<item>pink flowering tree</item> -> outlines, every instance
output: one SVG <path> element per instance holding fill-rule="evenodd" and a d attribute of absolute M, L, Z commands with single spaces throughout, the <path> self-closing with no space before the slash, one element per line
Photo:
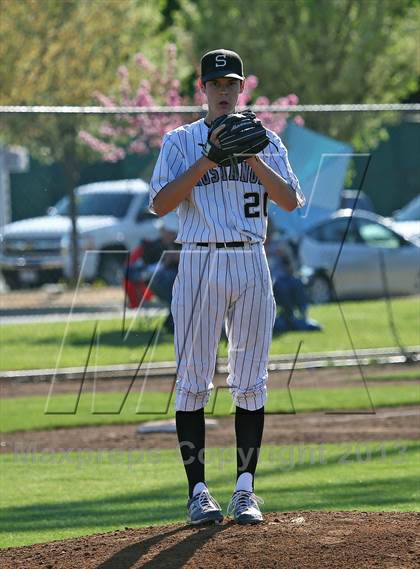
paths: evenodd
<path fill-rule="evenodd" d="M 170 130 L 198 117 L 175 112 L 159 113 L 153 113 L 112 115 L 101 123 L 93 133 L 83 130 L 79 132 L 79 138 L 94 151 L 100 154 L 105 161 L 115 162 L 125 157 L 127 153 L 143 154 L 160 147 L 163 135 Z M 115 96 L 108 96 L 100 92 L 94 93 L 95 97 L 104 108 L 113 108 L 117 106 L 136 107 L 145 107 L 162 106 L 175 107 L 196 105 L 201 106 L 207 101 L 196 80 L 193 98 L 180 94 L 180 81 L 176 78 L 177 62 L 176 45 L 168 44 L 166 48 L 166 70 L 157 69 L 142 53 L 136 55 L 135 60 L 140 76 L 135 85 L 127 66 L 121 66 L 118 71 L 120 81 L 119 94 Z M 288 117 L 287 113 L 262 112 L 258 115 L 265 126 L 279 134 L 284 130 Z M 245 87 L 238 100 L 238 107 L 245 107 L 251 104 L 255 90 L 258 85 L 258 77 L 251 75 L 246 78 Z M 283 106 L 298 104 L 298 98 L 294 93 L 271 102 L 273 104 Z M 260 96 L 253 103 L 257 105 L 270 105 L 268 97 Z M 303 125 L 303 119 L 298 116 L 293 119 L 296 124 Z"/>

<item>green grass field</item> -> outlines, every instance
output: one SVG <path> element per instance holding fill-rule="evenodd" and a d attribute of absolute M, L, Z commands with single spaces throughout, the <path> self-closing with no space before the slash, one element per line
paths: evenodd
<path fill-rule="evenodd" d="M 140 401 L 138 393 L 130 392 L 125 402 L 125 393 L 119 392 L 98 393 L 94 396 L 89 392 L 82 395 L 77 406 L 77 385 L 74 394 L 52 395 L 47 408 L 48 414 L 45 413 L 47 398 L 39 396 L 4 399 L 0 402 L 0 424 L 2 432 L 90 425 L 136 423 L 143 421 L 169 418 L 174 416 L 174 405 L 169 392 L 146 392 Z M 292 404 L 286 389 L 270 389 L 266 412 L 292 412 L 294 407 L 296 412 L 336 410 L 371 410 L 368 394 L 361 383 L 359 387 L 296 389 L 292 389 Z M 418 384 L 409 383 L 402 385 L 369 386 L 369 392 L 375 407 L 419 404 L 420 396 L 420 389 Z M 216 416 L 227 416 L 233 411 L 231 394 L 224 389 L 213 395 L 206 408 L 207 414 L 212 412 Z M 123 402 L 122 411 L 118 412 Z"/>
<path fill-rule="evenodd" d="M 383 374 L 383 373 L 372 375 L 366 375 L 366 379 L 368 382 L 372 381 L 385 382 L 390 381 L 394 382 L 413 381 L 420 381 L 420 368 L 417 364 L 413 370 L 406 371 L 408 370 L 401 371 L 397 368 L 395 372 L 391 373 Z"/>
<path fill-rule="evenodd" d="M 16 448 L 14 453 L 0 455 L 1 483 L 0 547 L 17 546 L 125 528 L 185 521 L 186 480 L 178 449 L 133 451 L 106 450 L 57 453 L 35 453 Z M 420 442 L 395 441 L 262 447 L 255 491 L 265 499 L 264 511 L 326 510 L 407 511 L 418 510 Z M 169 393 L 148 391 L 154 386 L 149 382 L 139 405 L 139 382 L 124 402 L 125 392 L 82 393 L 76 410 L 78 384 L 73 394 L 53 394 L 45 414 L 46 396 L 6 398 L 0 401 L 0 419 L 2 432 L 73 426 L 130 423 L 173 417 L 173 405 Z M 1 369 L 45 368 L 59 366 L 84 366 L 89 348 L 94 322 L 79 322 L 71 325 L 61 358 L 57 361 L 65 324 L 6 326 L 1 327 Z M 323 333 L 302 334 L 294 333 L 275 338 L 271 354 L 293 353 L 302 339 L 302 352 L 310 352 L 351 349 L 338 307 L 330 305 L 312 308 L 311 315 L 326 327 Z M 340 388 L 302 388 L 292 383 L 292 400 L 296 412 L 320 411 L 370 410 L 370 400 L 362 382 L 351 378 L 351 385 Z M 139 361 L 155 320 L 136 321 L 136 331 L 122 343 L 119 321 L 100 321 L 100 349 L 92 354 L 92 364 L 134 363 Z M 356 348 L 393 346 L 395 342 L 389 331 L 383 301 L 343 303 L 343 310 Z M 369 393 L 376 407 L 418 404 L 420 394 L 416 368 L 394 374 L 390 373 L 368 377 Z M 234 486 L 235 470 L 235 448 L 209 448 L 206 452 L 206 475 L 210 488 L 225 509 Z M 420 344 L 417 328 L 418 299 L 409 298 L 394 300 L 395 317 L 401 340 L 406 345 Z M 217 416 L 228 416 L 232 411 L 232 400 L 227 390 L 223 389 L 209 401 L 206 411 Z M 287 390 L 270 389 L 267 412 L 291 412 L 293 408 Z M 155 361 L 173 359 L 173 338 L 164 334 L 149 357 Z M 385 384 L 397 378 L 401 384 Z"/>
<path fill-rule="evenodd" d="M 185 521 L 186 485 L 184 471 L 176 449 L 168 450 L 119 452 L 115 451 L 22 455 L 3 455 L 1 459 L 2 479 L 2 516 L 0 520 L 0 547 L 16 546 L 132 527 Z M 261 453 L 256 484 L 256 493 L 265 499 L 264 511 L 325 510 L 402 511 L 418 510 L 419 499 L 418 469 L 420 444 L 412 441 L 389 441 L 322 445 L 266 446 Z M 234 448 L 214 448 L 207 451 L 207 480 L 210 488 L 225 510 L 234 485 Z"/>
<path fill-rule="evenodd" d="M 86 363 L 95 323 L 91 321 L 74 322 L 70 324 L 66 334 L 66 322 L 63 316 L 63 323 L 12 325 L 2 326 L 0 330 L 1 351 L 0 356 L 0 368 L 4 370 L 48 368 L 79 366 L 83 367 Z M 98 325 L 99 336 L 97 346 L 91 355 L 90 366 L 124 363 L 136 363 L 141 360 L 144 350 L 159 319 L 144 319 L 136 321 L 130 334 L 124 339 L 121 332 L 122 324 L 120 320 L 100 321 Z M 301 352 L 320 352 L 351 349 L 351 344 L 348 337 L 341 313 L 337 305 L 312 306 L 310 315 L 323 325 L 325 331 L 311 333 L 293 332 L 274 338 L 271 350 L 272 355 L 295 353 L 300 341 L 303 340 Z M 371 301 L 349 302 L 342 303 L 342 311 L 351 334 L 355 347 L 361 349 L 394 346 L 395 342 L 388 325 L 386 308 L 383 300 Z M 418 321 L 420 307 L 418 297 L 408 297 L 392 300 L 396 325 L 403 345 L 420 345 Z M 167 334 L 161 334 L 153 350 L 151 350 L 146 360 L 161 361 L 174 359 L 173 338 Z M 220 355 L 226 355 L 226 348 L 221 344 Z M 62 351 L 61 346 L 65 338 Z"/>

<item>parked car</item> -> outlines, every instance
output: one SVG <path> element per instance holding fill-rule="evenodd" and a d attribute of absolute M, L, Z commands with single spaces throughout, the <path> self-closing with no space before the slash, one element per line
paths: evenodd
<path fill-rule="evenodd" d="M 83 266 L 83 280 L 91 281 L 98 277 L 102 278 L 107 284 L 120 285 L 124 275 L 125 252 L 131 250 L 146 236 L 150 238 L 158 235 L 157 217 L 148 211 L 148 186 L 144 181 L 137 179 L 99 182 L 76 187 L 76 198 L 78 213 L 77 225 L 79 242 L 80 260 L 79 266 Z M 34 284 L 55 280 L 61 276 L 69 277 L 71 273 L 71 220 L 69 216 L 69 198 L 65 197 L 49 210 L 47 216 L 18 221 L 5 226 L 0 246 L 0 268 L 9 288 L 16 288 L 25 284 Z"/>
<path fill-rule="evenodd" d="M 409 240 L 394 230 L 386 220 L 377 215 L 363 211 L 346 209 L 335 212 L 328 219 L 309 228 L 299 240 L 299 257 L 301 265 L 301 273 L 306 281 L 312 302 L 317 303 L 329 302 L 333 298 L 332 281 L 338 298 L 360 298 L 379 297 L 384 295 L 386 283 L 389 294 L 394 295 L 414 294 L 419 292 L 420 269 L 419 265 L 420 249 L 418 244 Z M 337 258 L 344 240 L 338 263 Z M 331 283 L 331 277 L 336 265 L 336 269 Z M 384 272 L 385 268 L 386 282 L 383 277 Z"/>
<path fill-rule="evenodd" d="M 414 238 L 420 240 L 420 196 L 417 196 L 402 208 L 393 213 L 393 225 L 398 232 L 410 239 Z"/>
<path fill-rule="evenodd" d="M 369 196 L 362 191 L 357 190 L 353 189 L 346 189 L 341 191 L 340 204 L 339 209 L 355 209 L 373 212 L 375 212 L 374 206 Z"/>

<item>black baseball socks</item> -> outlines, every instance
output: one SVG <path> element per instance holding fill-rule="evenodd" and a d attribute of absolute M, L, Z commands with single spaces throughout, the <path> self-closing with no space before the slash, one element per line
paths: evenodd
<path fill-rule="evenodd" d="M 189 496 L 192 497 L 194 487 L 197 483 L 205 481 L 204 455 L 205 441 L 205 424 L 204 407 L 195 411 L 176 411 L 176 423 L 177 433 L 181 454 L 188 480 L 189 488 Z"/>
<path fill-rule="evenodd" d="M 189 484 L 189 496 L 192 497 L 194 486 L 200 482 L 205 482 L 205 468 L 204 464 L 205 452 L 205 423 L 204 408 L 194 411 L 176 411 L 176 427 L 180 450 Z M 252 411 L 236 407 L 235 422 L 235 428 L 237 447 L 237 481 L 243 473 L 249 474 L 240 480 L 245 483 L 248 489 L 253 491 L 253 487 L 249 487 L 251 478 L 253 484 L 253 478 L 255 474 L 264 427 L 264 407 L 257 410 Z"/>
<path fill-rule="evenodd" d="M 235 417 L 235 428 L 237 447 L 237 483 L 240 476 L 245 473 L 251 474 L 241 478 L 238 489 L 253 491 L 253 482 L 259 455 L 262 440 L 264 425 L 264 406 L 259 409 L 253 411 L 244 409 L 237 406 Z M 241 486 L 245 483 L 244 487 Z"/>

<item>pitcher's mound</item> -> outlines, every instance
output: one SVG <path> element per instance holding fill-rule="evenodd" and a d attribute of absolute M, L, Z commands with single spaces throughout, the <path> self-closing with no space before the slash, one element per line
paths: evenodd
<path fill-rule="evenodd" d="M 281 569 L 350 568 L 413 569 L 419 567 L 420 540 L 416 539 L 419 517 L 416 513 L 312 512 L 265 513 L 265 522 L 256 526 L 239 526 L 228 520 L 217 526 L 204 526 L 195 528 L 180 524 L 131 529 L 25 547 L 4 549 L 0 553 L 2 569 L 32 568 L 59 569 L 126 569 L 149 568 L 172 569 L 184 567 L 194 569 L 230 569 L 277 568 Z"/>

